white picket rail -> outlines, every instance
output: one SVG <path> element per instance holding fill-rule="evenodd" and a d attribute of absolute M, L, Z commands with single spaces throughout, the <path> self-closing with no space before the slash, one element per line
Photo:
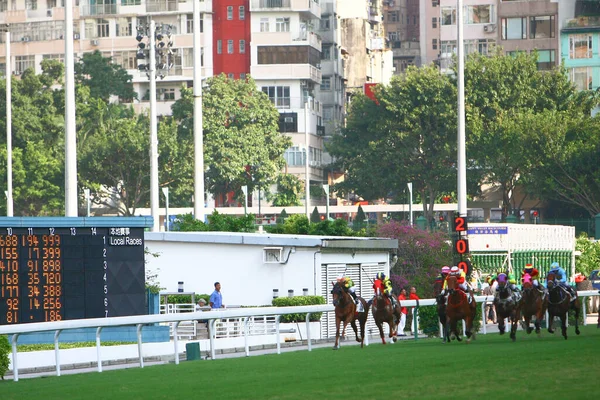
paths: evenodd
<path fill-rule="evenodd" d="M 87 319 L 70 320 L 50 322 L 9 325 L 0 326 L 0 335 L 12 335 L 12 356 L 13 380 L 17 382 L 19 378 L 18 369 L 17 344 L 19 335 L 29 333 L 55 331 L 54 338 L 56 373 L 60 377 L 60 356 L 58 340 L 61 332 L 68 329 L 91 328 L 96 328 L 97 370 L 102 373 L 101 346 L 100 335 L 103 327 L 128 326 L 133 325 L 137 327 L 138 352 L 140 367 L 144 367 L 142 344 L 142 329 L 144 325 L 169 322 L 173 323 L 174 335 L 173 334 L 175 363 L 179 365 L 179 351 L 177 330 L 180 323 L 184 321 L 197 320 L 208 320 L 210 327 L 210 343 L 211 359 L 215 359 L 215 324 L 217 320 L 232 318 L 244 318 L 245 353 L 249 355 L 248 338 L 249 334 L 248 324 L 251 317 L 262 316 L 275 316 L 275 327 L 277 354 L 281 353 L 280 327 L 279 321 L 281 315 L 292 314 L 306 314 L 306 322 L 308 326 L 310 313 L 330 312 L 334 311 L 334 305 L 322 305 L 282 307 L 246 308 L 202 312 L 161 314 L 152 315 Z M 405 300 L 401 302 L 402 307 L 431 306 L 436 304 L 436 299 L 424 299 L 420 300 Z M 481 304 L 483 312 L 487 302 L 493 301 L 493 296 L 475 296 L 476 301 Z M 580 297 L 595 296 L 599 295 L 597 290 L 577 292 Z M 308 351 L 312 351 L 312 343 L 310 335 L 310 329 L 307 329 L 307 337 Z M 585 302 L 583 302 L 583 309 L 584 325 L 586 316 Z M 486 333 L 484 320 L 482 325 L 484 334 Z M 485 319 L 485 311 L 483 315 Z"/>

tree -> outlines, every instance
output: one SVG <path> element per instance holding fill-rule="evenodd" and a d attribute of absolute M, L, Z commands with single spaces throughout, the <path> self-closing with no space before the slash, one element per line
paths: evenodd
<path fill-rule="evenodd" d="M 90 93 L 93 98 L 99 98 L 107 102 L 112 95 L 117 96 L 125 102 L 130 102 L 138 96 L 133 89 L 132 78 L 120 65 L 113 63 L 111 57 L 103 57 L 101 52 L 97 50 L 92 53 L 85 53 L 78 63 L 75 64 L 75 74 L 76 82 L 84 85 L 90 88 Z"/>
<path fill-rule="evenodd" d="M 208 168 L 205 173 L 207 189 L 214 195 L 240 191 L 241 186 L 247 185 L 250 193 L 256 188 L 264 189 L 273 183 L 285 163 L 283 153 L 291 144 L 290 139 L 281 134 L 278 127 L 279 113 L 265 94 L 258 90 L 254 80 L 230 80 L 223 74 L 209 79 L 203 94 L 204 161 Z M 181 98 L 172 106 L 173 116 L 179 123 L 179 129 L 183 138 L 193 138 L 193 91 L 182 87 Z M 247 172 L 248 166 L 253 168 L 251 176 Z"/>
<path fill-rule="evenodd" d="M 342 193 L 354 192 L 367 200 L 371 200 L 405 192 L 407 183 L 412 181 L 414 190 L 420 194 L 425 214 L 431 221 L 433 217 L 432 207 L 439 193 L 451 191 L 456 185 L 456 171 L 454 166 L 456 158 L 456 90 L 451 80 L 432 67 L 409 68 L 403 76 L 394 78 L 388 86 L 378 86 L 375 92 L 376 102 L 360 95 L 352 102 L 346 127 L 339 136 L 335 136 L 327 149 L 336 159 L 338 164 L 346 173 L 344 183 L 335 186 Z"/>
<path fill-rule="evenodd" d="M 290 174 L 281 174 L 276 178 L 277 186 L 277 192 L 273 197 L 272 202 L 273 206 L 297 206 L 301 205 L 300 197 L 304 189 L 304 183 L 294 175 Z"/>
<path fill-rule="evenodd" d="M 364 222 L 367 218 L 363 210 L 361 205 L 359 205 L 358 208 L 357 213 L 354 219 L 353 223 L 353 227 L 355 230 L 359 230 L 363 228 L 365 224 Z"/>
<path fill-rule="evenodd" d="M 312 223 L 317 223 L 321 222 L 320 215 L 317 207 L 315 206 L 311 214 L 310 221 Z"/>
<path fill-rule="evenodd" d="M 551 117 L 553 121 L 565 121 L 565 115 L 589 115 L 590 110 L 597 104 L 598 95 L 587 91 L 578 93 L 570 82 L 563 68 L 543 72 L 537 70 L 537 54 L 520 53 L 516 56 L 506 55 L 499 51 L 490 57 L 475 54 L 470 57 L 465 66 L 465 85 L 467 118 L 469 131 L 467 149 L 469 158 L 475 160 L 477 168 L 481 173 L 481 184 L 495 185 L 501 190 L 503 218 L 510 213 L 513 208 L 520 208 L 514 201 L 515 189 L 520 188 L 525 195 L 531 195 L 534 185 L 533 168 L 539 158 L 534 150 L 539 148 L 539 139 L 531 138 L 539 129 L 551 133 L 550 125 L 544 122 L 547 117 Z"/>

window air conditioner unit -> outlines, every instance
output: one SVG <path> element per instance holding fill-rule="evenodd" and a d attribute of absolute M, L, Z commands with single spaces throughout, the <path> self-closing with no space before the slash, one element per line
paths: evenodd
<path fill-rule="evenodd" d="M 284 123 L 293 123 L 294 120 L 293 117 L 285 117 L 284 119 Z"/>
<path fill-rule="evenodd" d="M 24 42 L 28 42 L 30 41 L 30 37 L 29 36 L 25 36 L 20 39 Z"/>
<path fill-rule="evenodd" d="M 79 40 L 80 38 L 80 34 L 78 33 L 74 33 L 73 38 L 74 36 L 74 40 Z"/>
<path fill-rule="evenodd" d="M 91 45 L 96 46 L 100 45 L 99 44 L 99 41 L 97 39 L 93 39 L 92 41 L 91 39 Z"/>
<path fill-rule="evenodd" d="M 47 17 L 52 17 L 53 15 L 53 10 L 51 9 L 47 9 Z"/>
<path fill-rule="evenodd" d="M 269 264 L 278 264 L 283 263 L 283 248 L 281 247 L 266 247 L 264 248 L 263 249 L 263 257 L 264 263 Z"/>
<path fill-rule="evenodd" d="M 495 31 L 496 29 L 496 25 L 494 24 L 484 25 L 484 31 L 490 33 Z"/>

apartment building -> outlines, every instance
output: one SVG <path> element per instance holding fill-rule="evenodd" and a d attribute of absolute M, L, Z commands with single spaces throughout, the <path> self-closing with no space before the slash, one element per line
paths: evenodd
<path fill-rule="evenodd" d="M 80 57 L 85 53 L 99 51 L 127 70 L 133 77 L 134 88 L 141 99 L 133 105 L 138 111 L 148 106 L 149 92 L 149 82 L 145 71 L 138 71 L 137 50 L 137 27 L 149 25 L 150 18 L 165 26 L 165 33 L 170 33 L 173 44 L 170 60 L 172 67 L 163 71 L 157 82 L 157 110 L 159 114 L 169 114 L 172 103 L 179 97 L 179 88 L 184 84 L 191 84 L 193 75 L 192 1 L 166 0 L 82 0 L 73 8 L 74 24 L 74 48 L 76 57 Z M 11 33 L 11 64 L 13 73 L 18 76 L 27 68 L 34 68 L 37 73 L 41 72 L 40 62 L 44 59 L 64 60 L 64 6 L 55 0 L 42 1 L 38 0 L 0 0 L 0 24 L 5 24 Z M 201 36 L 203 51 L 202 76 L 212 76 L 212 50 L 211 35 L 204 35 L 205 31 L 212 32 L 212 3 L 202 1 L 200 5 L 202 15 Z M 5 57 L 4 34 L 0 38 L 0 63 L 6 63 Z"/>
<path fill-rule="evenodd" d="M 228 0 L 226 1 L 218 1 L 213 2 L 213 29 L 212 33 L 213 49 L 213 61 L 214 59 L 213 71 L 215 75 L 225 74 L 232 79 L 245 79 L 246 75 L 250 73 L 250 59 L 251 24 L 249 4 L 249 0 Z"/>
<path fill-rule="evenodd" d="M 402 74 L 409 65 L 420 65 L 420 26 L 421 22 L 420 17 L 420 5 L 418 0 L 383 0 L 384 14 L 384 26 L 388 47 L 392 49 L 394 69 L 395 74 Z M 437 28 L 437 17 L 432 17 L 434 24 Z"/>
<path fill-rule="evenodd" d="M 287 171 L 304 179 L 306 162 L 309 162 L 309 178 L 311 182 L 323 182 L 322 164 L 323 150 L 322 117 L 322 104 L 316 97 L 317 88 L 322 84 L 321 62 L 322 40 L 316 32 L 321 16 L 321 6 L 317 0 L 250 0 L 251 38 L 251 59 L 250 72 L 260 89 L 267 94 L 280 112 L 280 129 L 292 139 L 292 147 L 285 152 Z M 308 152 L 305 144 L 308 136 Z"/>

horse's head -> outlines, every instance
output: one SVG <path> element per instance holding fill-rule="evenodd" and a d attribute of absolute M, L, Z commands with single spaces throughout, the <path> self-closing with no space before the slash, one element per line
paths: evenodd
<path fill-rule="evenodd" d="M 450 275 L 446 280 L 448 290 L 452 293 L 458 288 L 458 284 L 457 277 L 453 275 Z"/>
<path fill-rule="evenodd" d="M 331 282 L 333 287 L 331 291 L 332 297 L 333 297 L 333 301 L 332 301 L 334 306 L 338 306 L 343 298 L 343 290 L 340 284 L 339 283 L 335 283 Z"/>
<path fill-rule="evenodd" d="M 531 275 L 527 273 L 525 273 L 522 278 L 522 282 L 523 290 L 528 290 L 532 288 L 533 287 L 533 283 Z"/>
<path fill-rule="evenodd" d="M 547 286 L 548 290 L 552 290 L 553 289 L 557 286 L 556 281 L 556 275 L 553 273 L 549 273 L 547 276 Z"/>

